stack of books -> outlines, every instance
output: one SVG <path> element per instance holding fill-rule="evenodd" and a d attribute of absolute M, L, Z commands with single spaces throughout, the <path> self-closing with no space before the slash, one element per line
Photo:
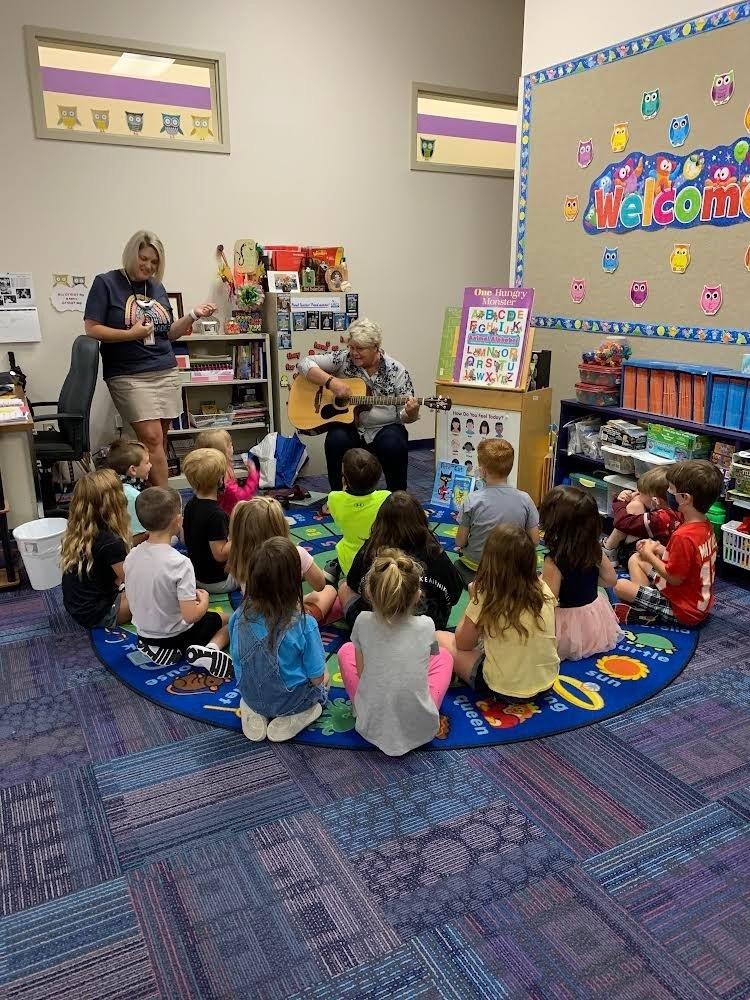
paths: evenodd
<path fill-rule="evenodd" d="M 0 397 L 0 424 L 13 423 L 23 423 L 29 419 L 29 412 L 28 407 L 23 400 L 14 395 Z"/>

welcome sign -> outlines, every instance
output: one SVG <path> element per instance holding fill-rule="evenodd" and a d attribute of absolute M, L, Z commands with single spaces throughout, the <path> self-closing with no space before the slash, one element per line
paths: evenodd
<path fill-rule="evenodd" d="M 709 150 L 696 150 L 684 156 L 677 156 L 672 152 L 660 152 L 649 155 L 637 152 L 607 167 L 591 186 L 587 208 L 583 221 L 584 230 L 591 234 L 607 232 L 626 233 L 638 230 L 652 231 L 664 228 L 688 228 L 699 225 L 731 225 L 750 220 L 750 142 L 743 137 L 728 145 L 717 146 Z"/>

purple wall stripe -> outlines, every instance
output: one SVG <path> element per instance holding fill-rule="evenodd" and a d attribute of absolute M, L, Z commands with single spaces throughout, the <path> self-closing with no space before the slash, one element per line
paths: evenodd
<path fill-rule="evenodd" d="M 441 135 L 469 139 L 477 139 L 508 143 L 515 143 L 516 139 L 517 129 L 515 125 L 423 114 L 417 114 L 417 129 L 420 134 L 427 135 Z"/>
<path fill-rule="evenodd" d="M 184 107 L 211 110 L 211 88 L 183 84 L 47 67 L 41 67 L 42 86 L 45 91 L 107 99 L 113 99 L 161 105 L 165 108 Z"/>

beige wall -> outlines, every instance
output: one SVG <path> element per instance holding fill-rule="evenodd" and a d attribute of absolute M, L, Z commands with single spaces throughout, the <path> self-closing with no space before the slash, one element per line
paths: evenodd
<path fill-rule="evenodd" d="M 525 74 L 696 15 L 706 11 L 706 4 L 682 0 L 665 0 L 658 5 L 642 0 L 634 0 L 626 6 L 608 5 L 603 17 L 601 4 L 588 0 L 577 0 L 564 4 L 556 0 L 526 0 L 522 65 Z M 574 395 L 574 385 L 579 376 L 577 365 L 584 350 L 591 350 L 603 339 L 602 335 L 575 334 L 564 331 L 536 331 L 534 346 L 553 350 L 553 413 L 558 413 L 559 399 Z M 629 338 L 634 357 L 738 367 L 747 348 L 645 338 Z"/>
<path fill-rule="evenodd" d="M 512 202 L 512 181 L 409 171 L 411 82 L 416 80 L 470 89 L 514 92 L 520 69 L 523 1 L 380 0 L 327 7 L 296 0 L 266 5 L 232 0 L 213 6 L 191 0 L 115 4 L 86 0 L 4 0 L 0 40 L 0 86 L 6 97 L 2 171 L 5 189 L 0 247 L 0 269 L 32 270 L 41 301 L 42 345 L 19 347 L 15 353 L 28 374 L 32 397 L 55 397 L 66 368 L 72 339 L 81 329 L 81 314 L 56 314 L 47 300 L 52 271 L 91 275 L 118 265 L 123 242 L 136 227 L 152 227 L 167 245 L 167 288 L 184 292 L 187 306 L 214 294 L 214 246 L 247 236 L 269 243 L 342 243 L 346 248 L 353 284 L 360 293 L 363 312 L 384 324 L 388 347 L 410 367 L 419 391 L 428 393 L 434 376 L 444 306 L 460 301 L 464 284 L 501 282 L 508 272 Z M 24 23 L 226 52 L 232 153 L 225 156 L 33 139 L 21 30 Z M 94 437 L 105 441 L 113 426 L 110 399 L 101 386 L 95 401 Z M 412 430 L 414 437 L 432 437 L 432 421 L 426 416 Z M 6 345 L 0 345 L 0 368 L 4 367 Z"/>

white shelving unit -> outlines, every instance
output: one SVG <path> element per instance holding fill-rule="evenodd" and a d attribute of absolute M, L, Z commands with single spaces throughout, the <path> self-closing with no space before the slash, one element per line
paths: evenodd
<path fill-rule="evenodd" d="M 181 388 L 185 413 L 197 412 L 201 402 L 198 392 L 210 392 L 212 399 L 221 411 L 229 408 L 235 386 L 258 386 L 258 402 L 262 401 L 267 407 L 267 419 L 216 426 L 230 432 L 235 442 L 235 453 L 246 451 L 268 432 L 274 430 L 274 412 L 273 369 L 269 346 L 269 336 L 265 333 L 249 333 L 245 334 L 194 334 L 183 338 L 177 343 L 188 348 L 188 354 L 199 353 L 190 350 L 192 345 L 200 345 L 201 353 L 205 353 L 208 345 L 216 345 L 225 354 L 232 353 L 236 372 L 238 359 L 237 346 L 254 342 L 263 343 L 262 353 L 266 377 L 245 379 L 216 379 L 191 381 L 186 370 L 181 370 L 182 382 Z M 169 429 L 168 436 L 183 453 L 186 440 L 209 428 L 205 426 L 198 427 L 185 427 Z M 182 474 L 170 476 L 169 484 L 178 489 L 188 488 L 188 483 Z"/>

